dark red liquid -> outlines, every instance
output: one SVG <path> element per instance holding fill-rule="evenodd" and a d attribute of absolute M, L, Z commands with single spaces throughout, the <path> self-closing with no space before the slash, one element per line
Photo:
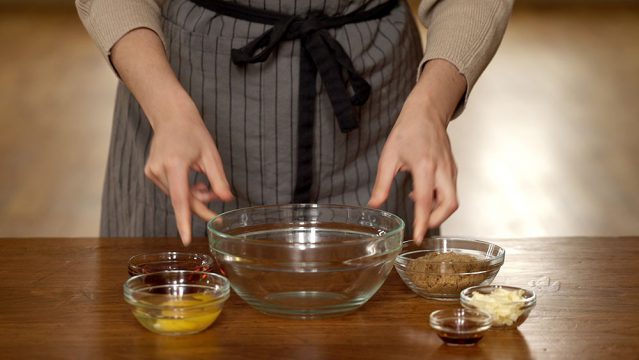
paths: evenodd
<path fill-rule="evenodd" d="M 454 334 L 443 332 L 438 332 L 438 336 L 445 342 L 452 345 L 473 345 L 479 342 L 483 338 L 483 334 L 479 333 L 458 335 L 460 334 Z"/>
<path fill-rule="evenodd" d="M 128 272 L 130 276 L 164 271 L 173 270 L 181 270 L 198 271 L 207 272 L 211 270 L 211 267 L 207 265 L 203 265 L 201 262 L 184 260 L 179 262 L 173 261 L 161 261 L 150 263 L 145 264 L 137 267 L 136 269 L 131 269 L 129 266 Z"/>
<path fill-rule="evenodd" d="M 143 281 L 144 287 L 148 288 L 146 291 L 151 294 L 163 294 L 176 296 L 180 296 L 187 294 L 198 293 L 202 291 L 201 289 L 193 285 L 204 285 L 209 283 L 210 274 L 199 274 L 195 273 L 191 274 L 171 275 L 170 276 L 160 273 L 151 273 L 153 274 L 146 275 Z"/>
<path fill-rule="evenodd" d="M 460 322 L 453 320 L 447 320 L 442 323 L 441 327 L 447 330 L 437 330 L 437 334 L 446 344 L 453 345 L 470 346 L 479 342 L 483 337 L 485 330 L 481 331 L 473 331 L 482 326 L 477 322 L 470 319 L 466 319 Z"/>

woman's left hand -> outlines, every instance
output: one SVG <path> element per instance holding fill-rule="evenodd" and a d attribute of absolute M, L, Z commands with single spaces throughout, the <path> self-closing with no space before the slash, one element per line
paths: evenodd
<path fill-rule="evenodd" d="M 448 122 L 465 90 L 465 79 L 453 65 L 444 60 L 432 60 L 427 63 L 418 83 L 406 101 L 395 125 L 386 142 L 379 161 L 377 175 L 368 206 L 379 207 L 386 201 L 395 175 L 400 171 L 407 171 L 411 173 L 413 181 L 412 199 L 415 203 L 413 231 L 413 240 L 419 244 L 423 239 L 428 229 L 437 227 L 457 209 L 458 203 L 456 188 L 457 171 L 446 129 Z"/>

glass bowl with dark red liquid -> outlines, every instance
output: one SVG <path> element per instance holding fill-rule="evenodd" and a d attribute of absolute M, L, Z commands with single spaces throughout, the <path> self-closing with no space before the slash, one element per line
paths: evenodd
<path fill-rule="evenodd" d="M 448 345 L 457 346 L 472 346 L 479 342 L 483 337 L 485 332 L 491 327 L 492 317 L 488 314 L 484 312 L 473 310 L 458 308 L 453 309 L 447 309 L 435 311 L 430 314 L 430 325 L 436 331 L 438 336 Z"/>
<path fill-rule="evenodd" d="M 130 258 L 128 264 L 128 272 L 130 276 L 166 271 L 183 270 L 188 271 L 209 272 L 213 267 L 213 259 L 208 255 L 204 254 L 177 252 L 161 252 L 157 253 L 153 253 L 136 255 Z"/>

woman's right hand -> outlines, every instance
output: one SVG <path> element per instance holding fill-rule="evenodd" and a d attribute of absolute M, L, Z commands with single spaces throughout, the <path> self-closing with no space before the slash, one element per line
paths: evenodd
<path fill-rule="evenodd" d="M 203 219 L 208 220 L 215 215 L 206 204 L 214 200 L 229 201 L 233 198 L 230 186 L 224 173 L 222 161 L 212 138 L 191 98 L 179 82 L 166 57 L 162 43 L 157 33 L 145 28 L 139 28 L 127 33 L 113 46 L 111 60 L 119 75 L 140 104 L 154 131 L 149 156 L 144 169 L 145 175 L 170 197 L 175 214 L 177 227 L 184 245 L 188 245 L 191 240 L 191 211 Z M 188 181 L 189 171 L 197 171 L 205 174 L 211 185 L 210 189 L 206 184 L 199 183 L 190 188 Z"/>
<path fill-rule="evenodd" d="M 230 186 L 226 178 L 220 156 L 212 138 L 208 130 L 204 124 L 194 104 L 188 99 L 187 103 L 176 108 L 173 113 L 166 114 L 167 119 L 163 121 L 156 121 L 149 154 L 144 170 L 145 175 L 170 197 L 175 214 L 177 227 L 184 245 L 189 245 L 191 237 L 191 211 L 206 221 L 217 215 L 207 207 L 208 203 L 215 200 L 230 201 L 233 197 Z M 205 174 L 210 183 L 210 187 L 203 183 L 197 183 L 191 188 L 188 181 L 188 175 L 191 170 Z"/>

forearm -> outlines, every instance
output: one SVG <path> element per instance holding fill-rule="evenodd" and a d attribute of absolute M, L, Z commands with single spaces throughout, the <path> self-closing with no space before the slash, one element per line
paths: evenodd
<path fill-rule="evenodd" d="M 428 29 L 425 53 L 420 66 L 420 71 L 423 64 L 431 62 L 435 59 L 445 59 L 455 66 L 458 72 L 465 77 L 466 87 L 463 101 L 459 102 L 452 117 L 460 114 L 475 83 L 494 55 L 504 34 L 512 8 L 514 0 L 422 0 L 419 9 L 419 16 L 422 22 Z"/>
<path fill-rule="evenodd" d="M 175 117 L 165 115 L 178 113 L 179 109 L 185 106 L 192 106 L 192 101 L 180 83 L 172 70 L 165 54 L 162 42 L 156 33 L 146 28 L 139 28 L 131 31 L 122 37 L 114 46 L 112 50 L 111 60 L 122 80 L 130 90 L 140 104 L 154 129 L 163 121 L 169 121 Z"/>
<path fill-rule="evenodd" d="M 429 118 L 440 121 L 446 126 L 452 117 L 467 88 L 466 79 L 453 64 L 445 60 L 439 59 L 434 59 L 427 62 L 418 80 L 407 101 L 429 113 Z"/>
<path fill-rule="evenodd" d="M 80 18 L 83 24 L 105 58 L 108 58 L 115 43 L 122 37 L 134 29 L 144 27 L 153 30 L 162 39 L 161 8 L 165 0 L 75 0 L 77 10 Z"/>
<path fill-rule="evenodd" d="M 113 46 L 111 59 L 122 80 L 131 91 L 148 117 L 154 132 L 143 173 L 166 194 L 170 197 L 176 220 L 177 227 L 184 244 L 188 245 L 191 240 L 191 215 L 195 214 L 207 221 L 216 215 L 206 205 L 212 201 L 230 201 L 233 197 L 230 186 L 225 176 L 223 164 L 212 137 L 201 118 L 197 108 L 187 92 L 180 83 L 170 66 L 160 39 L 154 32 L 146 28 L 139 28 L 129 32 Z M 207 176 L 209 183 L 190 183 L 188 176 L 192 169 Z"/>

